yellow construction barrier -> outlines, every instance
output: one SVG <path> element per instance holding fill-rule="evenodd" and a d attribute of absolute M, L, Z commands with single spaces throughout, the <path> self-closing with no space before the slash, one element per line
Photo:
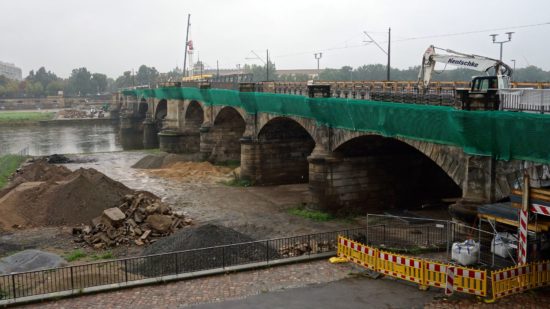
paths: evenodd
<path fill-rule="evenodd" d="M 532 286 L 535 287 L 540 287 L 545 286 L 550 284 L 550 261 L 543 261 L 541 262 L 533 263 L 534 272 L 533 273 L 532 282 Z"/>
<path fill-rule="evenodd" d="M 377 271 L 386 275 L 417 283 L 420 285 L 424 285 L 424 264 L 423 260 L 404 256 L 382 251 L 379 251 Z"/>
<path fill-rule="evenodd" d="M 338 256 L 381 273 L 397 278 L 417 283 L 422 287 L 431 286 L 441 288 L 448 288 L 456 291 L 486 297 L 488 289 L 488 276 L 487 271 L 405 256 L 376 249 L 351 240 L 339 235 L 338 242 Z M 543 261 L 520 265 L 491 272 L 492 301 L 494 300 L 532 288 L 550 285 L 550 261 Z"/>
<path fill-rule="evenodd" d="M 472 269 L 458 266 L 454 266 L 454 290 L 460 292 L 472 294 L 480 296 L 487 296 L 487 271 L 483 270 L 476 269 Z"/>
<path fill-rule="evenodd" d="M 447 270 L 450 265 L 383 251 L 370 247 L 340 236 L 338 239 L 338 256 L 346 258 L 350 261 L 368 268 L 393 277 L 417 283 L 422 287 L 433 286 L 433 287 L 446 288 L 448 276 L 447 275 Z M 453 282 L 451 285 L 455 291 L 472 294 L 480 296 L 486 296 L 487 292 L 487 272 L 482 270 L 472 269 L 453 265 Z"/>
<path fill-rule="evenodd" d="M 519 293 L 531 288 L 533 277 L 532 273 L 533 267 L 532 263 L 515 266 L 492 272 L 492 283 L 493 299 L 501 298 L 508 295 Z"/>

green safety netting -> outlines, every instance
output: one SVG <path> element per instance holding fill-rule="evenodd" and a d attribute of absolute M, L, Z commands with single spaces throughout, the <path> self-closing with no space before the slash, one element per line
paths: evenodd
<path fill-rule="evenodd" d="M 269 93 L 241 92 L 232 90 L 187 88 L 159 88 L 155 89 L 123 90 L 124 95 L 140 98 L 174 99 L 187 99 L 200 101 L 207 105 L 230 106 L 239 107 L 251 114 L 261 112 L 314 119 L 321 125 L 358 131 L 373 132 L 389 137 L 401 137 L 461 147 L 466 153 L 474 155 L 492 156 L 499 160 L 509 160 L 514 159 L 550 163 L 550 116 L 546 115 L 503 111 L 469 111 L 457 110 L 450 107 L 434 106 L 335 98 L 322 99 L 291 95 Z"/>

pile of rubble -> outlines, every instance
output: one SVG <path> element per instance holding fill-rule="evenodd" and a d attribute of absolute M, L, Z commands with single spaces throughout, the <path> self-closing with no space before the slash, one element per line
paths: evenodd
<path fill-rule="evenodd" d="M 62 118 L 71 119 L 75 119 L 88 118 L 88 115 L 86 111 L 76 110 L 63 110 L 59 111 L 59 116 Z"/>
<path fill-rule="evenodd" d="M 192 220 L 184 216 L 183 212 L 179 211 L 174 211 L 167 205 L 161 202 L 159 198 L 147 192 L 141 192 L 139 193 L 126 195 L 122 200 L 120 206 L 107 209 L 104 210 L 102 215 L 93 219 L 90 225 L 86 225 L 74 228 L 72 232 L 77 238 L 75 242 L 80 243 L 84 243 L 98 249 L 121 245 L 128 245 L 135 244 L 139 246 L 156 242 L 155 238 L 167 236 L 188 225 L 192 224 Z"/>
<path fill-rule="evenodd" d="M 327 252 L 335 249 L 333 244 L 328 241 L 324 241 L 318 242 L 313 240 L 309 243 L 305 242 L 301 243 L 296 243 L 291 245 L 283 246 L 278 250 L 280 255 L 285 258 L 289 257 L 293 257 L 300 256 L 306 254 L 314 254 L 318 253 Z"/>

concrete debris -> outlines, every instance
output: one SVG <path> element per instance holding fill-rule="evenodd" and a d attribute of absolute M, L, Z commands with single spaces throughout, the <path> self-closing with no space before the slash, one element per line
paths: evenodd
<path fill-rule="evenodd" d="M 313 254 L 325 252 L 336 249 L 332 244 L 327 241 L 323 241 L 319 242 L 315 240 L 311 240 L 308 244 L 308 242 L 297 243 L 290 245 L 284 246 L 279 249 L 279 254 L 283 257 L 293 257 L 300 256 L 306 254 Z"/>
<path fill-rule="evenodd" d="M 111 208 L 104 210 L 102 215 L 91 220 L 91 225 L 85 225 L 73 228 L 71 233 L 76 237 L 75 242 L 84 244 L 99 249 L 122 245 L 133 245 L 142 246 L 155 242 L 156 238 L 168 236 L 180 229 L 184 227 L 192 224 L 192 220 L 179 211 L 175 212 L 158 198 L 145 192 L 125 195 L 121 202 L 120 206 Z"/>

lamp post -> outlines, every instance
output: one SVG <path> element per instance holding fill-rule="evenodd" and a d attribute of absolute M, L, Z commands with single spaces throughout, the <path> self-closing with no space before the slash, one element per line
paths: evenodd
<path fill-rule="evenodd" d="M 510 42 L 512 38 L 512 34 L 515 32 L 505 32 L 507 33 L 504 33 L 508 35 L 508 39 L 503 41 L 496 41 L 496 36 L 497 38 L 498 34 L 491 34 L 492 40 L 494 44 L 500 44 L 500 56 L 499 60 L 502 61 L 503 49 L 503 44 Z"/>
<path fill-rule="evenodd" d="M 317 61 L 317 72 L 318 78 L 319 80 L 320 70 L 320 60 L 322 57 L 322 52 L 318 53 L 315 53 L 314 56 Z"/>

